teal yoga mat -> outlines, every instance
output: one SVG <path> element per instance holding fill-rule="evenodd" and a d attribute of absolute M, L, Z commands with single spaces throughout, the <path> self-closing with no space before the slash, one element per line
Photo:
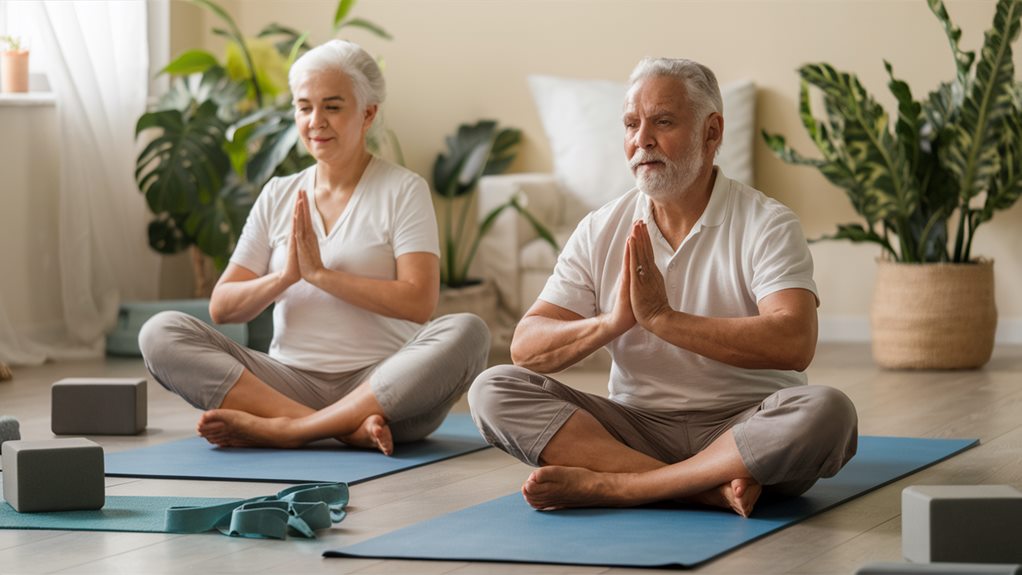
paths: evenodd
<path fill-rule="evenodd" d="M 861 436 L 857 455 L 836 477 L 822 480 L 801 497 L 783 500 L 760 500 L 751 518 L 744 519 L 730 512 L 690 507 L 648 507 L 632 509 L 586 509 L 539 512 L 529 507 L 518 493 L 422 522 L 360 543 L 324 553 L 326 557 L 346 557 L 569 564 L 631 567 L 692 567 L 959 453 L 979 442 L 971 439 L 929 439 Z"/>
<path fill-rule="evenodd" d="M 468 414 L 454 414 L 449 416 L 437 431 L 422 441 L 397 445 L 392 456 L 386 456 L 374 450 L 350 449 L 335 441 L 317 443 L 301 449 L 216 448 L 201 438 L 193 438 L 132 450 L 106 454 L 105 459 L 106 475 L 138 477 L 281 482 L 286 483 L 319 482 L 344 482 L 353 484 L 488 448 Z"/>
<path fill-rule="evenodd" d="M 166 532 L 165 525 L 166 509 L 175 506 L 204 506 L 237 501 L 236 499 L 180 497 L 121 496 L 107 496 L 104 507 L 100 510 L 44 512 L 38 513 L 18 513 L 5 501 L 0 500 L 0 529 L 36 529 L 59 530 L 115 531 L 148 532 Z"/>

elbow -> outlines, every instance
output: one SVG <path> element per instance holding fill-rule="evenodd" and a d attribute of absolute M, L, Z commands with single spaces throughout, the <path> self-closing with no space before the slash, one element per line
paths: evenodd
<path fill-rule="evenodd" d="M 429 309 L 425 309 L 421 310 L 414 310 L 406 319 L 415 323 L 424 324 L 428 322 L 432 319 L 433 314 L 433 310 Z"/>
<path fill-rule="evenodd" d="M 801 345 L 792 346 L 787 362 L 787 369 L 799 372 L 803 372 L 810 366 L 815 355 L 815 341 L 808 341 Z"/>
<path fill-rule="evenodd" d="M 216 300 L 211 299 L 208 310 L 212 323 L 219 325 L 225 323 L 227 319 L 224 313 L 219 306 L 216 305 Z"/>

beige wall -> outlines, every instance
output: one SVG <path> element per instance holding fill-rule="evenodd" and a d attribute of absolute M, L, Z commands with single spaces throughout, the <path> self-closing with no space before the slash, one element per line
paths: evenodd
<path fill-rule="evenodd" d="M 460 123 L 488 116 L 524 130 L 525 143 L 513 171 L 548 171 L 551 167 L 548 147 L 528 90 L 526 76 L 537 73 L 584 78 L 624 80 L 637 59 L 647 55 L 684 56 L 712 66 L 722 82 L 751 77 L 759 87 L 757 110 L 761 127 L 785 134 L 800 150 L 811 152 L 797 115 L 797 66 L 808 61 L 824 61 L 858 73 L 865 85 L 889 105 L 883 59 L 887 58 L 920 96 L 954 73 L 945 35 L 923 0 L 731 0 L 700 1 L 664 0 L 361 0 L 354 14 L 377 22 L 393 34 L 394 41 L 382 41 L 358 29 L 343 34 L 385 59 L 389 88 L 387 124 L 398 133 L 410 168 L 427 175 L 445 136 Z M 837 222 L 855 221 L 843 194 L 809 169 L 786 166 L 759 143 L 756 150 L 757 186 L 797 210 L 809 237 L 829 232 Z M 824 318 L 863 320 L 868 313 L 875 248 L 840 244 L 814 245 Z M 983 228 L 974 251 L 997 260 L 999 306 L 1003 322 L 1022 321 L 1022 297 L 1010 287 L 1022 278 L 1022 263 L 1012 249 L 1022 244 L 1022 207 L 1017 207 Z M 314 43 L 329 39 L 335 0 L 236 0 L 225 3 L 248 34 L 273 21 L 311 32 Z M 975 49 L 993 18 L 994 0 L 945 0 L 954 19 L 964 29 L 963 46 Z M 195 27 L 175 18 L 172 32 L 176 50 L 195 37 Z M 210 18 L 197 26 L 208 29 Z"/>

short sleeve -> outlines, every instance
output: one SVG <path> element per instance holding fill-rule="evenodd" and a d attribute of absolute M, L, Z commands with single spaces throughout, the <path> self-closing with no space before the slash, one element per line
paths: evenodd
<path fill-rule="evenodd" d="M 546 283 L 540 295 L 539 299 L 566 309 L 586 318 L 597 316 L 598 307 L 592 262 L 592 242 L 591 237 L 592 215 L 585 217 L 569 238 L 559 256 L 552 274 Z"/>
<path fill-rule="evenodd" d="M 813 276 L 814 267 L 811 253 L 798 219 L 790 210 L 785 209 L 770 220 L 759 235 L 753 252 L 751 288 L 757 302 L 771 294 L 785 289 L 800 288 L 812 292 L 819 303 L 819 296 Z"/>
<path fill-rule="evenodd" d="M 425 252 L 440 256 L 437 222 L 428 186 L 421 177 L 416 176 L 409 181 L 405 193 L 400 194 L 395 206 L 394 224 L 392 234 L 392 242 L 395 258 L 408 253 Z"/>
<path fill-rule="evenodd" d="M 272 208 L 271 192 L 278 180 L 272 178 L 264 187 L 247 218 L 237 245 L 231 257 L 230 262 L 243 267 L 261 276 L 268 272 L 272 251 L 270 243 L 271 212 Z"/>

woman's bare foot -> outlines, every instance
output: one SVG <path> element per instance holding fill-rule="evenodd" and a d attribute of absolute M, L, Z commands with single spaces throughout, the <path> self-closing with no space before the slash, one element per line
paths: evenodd
<path fill-rule="evenodd" d="M 197 425 L 198 434 L 214 445 L 222 447 L 260 447 L 293 448 L 302 446 L 306 441 L 298 435 L 292 418 L 281 417 L 275 418 L 263 418 L 241 411 L 226 409 L 217 409 L 204 412 Z"/>
<path fill-rule="evenodd" d="M 762 492 L 762 486 L 751 478 L 738 478 L 692 498 L 692 501 L 716 507 L 733 510 L 742 517 L 749 517 Z"/>
<path fill-rule="evenodd" d="M 367 417 L 356 431 L 346 436 L 337 437 L 343 443 L 357 447 L 372 449 L 377 449 L 386 455 L 391 455 L 393 451 L 393 442 L 390 429 L 382 415 L 376 414 Z"/>
<path fill-rule="evenodd" d="M 584 468 L 553 466 L 547 466 L 534 470 L 522 487 L 522 493 L 527 502 L 536 509 L 544 510 L 579 507 L 620 507 L 641 504 L 628 496 L 625 489 L 628 479 L 635 474 L 595 472 Z"/>

